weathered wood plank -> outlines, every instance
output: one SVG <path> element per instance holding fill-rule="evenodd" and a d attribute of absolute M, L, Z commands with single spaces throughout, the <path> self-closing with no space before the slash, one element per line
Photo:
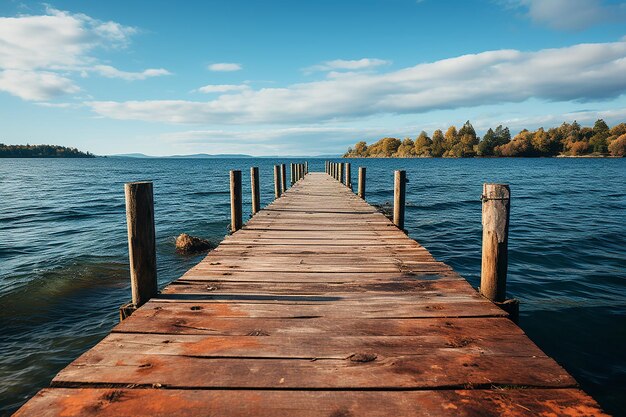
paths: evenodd
<path fill-rule="evenodd" d="M 380 357 L 372 359 L 371 352 L 355 352 L 355 356 L 335 360 L 238 358 L 204 358 L 185 356 L 166 356 L 120 353 L 111 351 L 104 355 L 92 351 L 88 351 L 59 373 L 53 380 L 52 385 L 60 387 L 77 384 L 109 384 L 151 386 L 157 384 L 171 388 L 236 388 L 259 389 L 417 389 L 509 386 L 566 388 L 576 386 L 575 380 L 551 359 L 544 357 L 528 357 L 510 356 L 505 359 L 491 355 L 460 354 L 435 350 L 431 355 Z M 507 366 L 501 366 L 504 359 Z"/>
<path fill-rule="evenodd" d="M 143 310 L 120 323 L 111 331 L 125 333 L 191 334 L 202 335 L 239 336 L 262 335 L 317 335 L 321 337 L 340 334 L 346 336 L 434 336 L 442 334 L 457 340 L 471 338 L 476 334 L 491 332 L 502 335 L 518 335 L 524 333 L 507 319 L 502 317 L 474 318 L 439 318 L 393 319 L 388 318 L 373 320 L 358 318 L 336 318 L 330 321 L 323 317 L 285 318 L 213 317 L 209 323 L 200 315 L 190 309 L 179 311 L 166 308 L 161 310 L 156 319 L 154 313 Z"/>
<path fill-rule="evenodd" d="M 190 390 L 95 388 L 77 389 L 45 389 L 32 399 L 17 413 L 15 417 L 36 416 L 44 417 L 77 415 L 105 417 L 114 416 L 189 417 L 210 415 L 240 417 L 277 417 L 281 416 L 302 417 L 324 416 L 335 417 L 362 416 L 376 417 L 391 416 L 409 416 L 438 417 L 454 415 L 459 417 L 542 416 L 606 416 L 592 399 L 578 389 L 519 389 L 408 391 L 397 392 L 389 391 L 291 391 L 269 390 L 258 391 L 240 390 Z"/>
<path fill-rule="evenodd" d="M 466 280 L 455 280 L 451 281 L 445 280 L 421 281 L 407 280 L 403 281 L 367 282 L 363 280 L 338 284 L 333 283 L 307 282 L 284 283 L 280 282 L 239 282 L 235 281 L 227 282 L 222 281 L 196 282 L 180 279 L 161 290 L 163 294 L 223 294 L 273 294 L 277 295 L 286 294 L 290 295 L 307 294 L 337 294 L 341 296 L 358 296 L 358 294 L 371 295 L 387 294 L 391 296 L 410 294 L 436 296 L 459 293 L 467 294 L 473 289 Z"/>
<path fill-rule="evenodd" d="M 412 336 L 328 336 L 320 339 L 318 335 L 234 336 L 139 334 L 125 333 L 112 333 L 89 352 L 94 355 L 103 356 L 115 351 L 115 355 L 128 354 L 190 356 L 208 358 L 218 357 L 320 359 L 344 359 L 358 352 L 366 352 L 381 357 L 445 354 L 450 351 L 459 354 L 473 354 L 503 356 L 525 356 L 545 357 L 545 354 L 532 343 L 522 334 L 495 335 L 486 329 L 484 333 L 462 338 L 445 334 Z"/>
<path fill-rule="evenodd" d="M 330 319 L 357 317 L 374 319 L 385 318 L 461 317 L 506 316 L 505 312 L 493 304 L 481 300 L 463 301 L 447 303 L 435 301 L 424 303 L 399 303 L 395 305 L 392 300 L 366 303 L 360 301 L 352 303 L 325 303 L 321 302 L 299 303 L 294 302 L 272 303 L 231 302 L 227 303 L 203 302 L 199 300 L 177 300 L 155 299 L 147 303 L 142 312 L 154 318 L 160 318 L 167 310 L 171 314 L 183 316 L 189 311 L 209 325 L 214 317 L 286 318 L 324 317 Z"/>

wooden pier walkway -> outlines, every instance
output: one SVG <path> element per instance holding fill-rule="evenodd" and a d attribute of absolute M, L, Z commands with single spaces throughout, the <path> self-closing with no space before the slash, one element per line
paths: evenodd
<path fill-rule="evenodd" d="M 50 384 L 17 412 L 18 416 L 409 416 L 604 416 L 595 401 L 578 389 L 573 378 L 526 337 L 501 309 L 477 293 L 463 278 L 403 233 L 382 214 L 325 173 L 310 173 L 213 250 L 205 259 L 114 328 L 111 334 L 60 372 Z"/>

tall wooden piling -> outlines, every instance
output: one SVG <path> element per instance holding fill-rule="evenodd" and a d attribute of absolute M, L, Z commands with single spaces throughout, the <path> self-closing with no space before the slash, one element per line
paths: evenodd
<path fill-rule="evenodd" d="M 507 184 L 484 184 L 482 198 L 482 224 L 483 228 L 481 280 L 480 291 L 487 298 L 495 302 L 504 302 L 506 298 L 506 285 L 508 262 L 508 236 L 510 209 L 510 190 Z"/>
<path fill-rule="evenodd" d="M 344 163 L 339 163 L 338 166 L 338 178 L 337 178 L 340 183 L 343 183 L 344 173 Z"/>
<path fill-rule="evenodd" d="M 351 176 L 351 163 L 345 163 L 345 184 L 348 188 L 352 189 Z"/>
<path fill-rule="evenodd" d="M 404 230 L 405 208 L 406 177 L 406 172 L 403 170 L 396 170 L 394 173 L 394 211 L 393 222 L 399 229 Z"/>
<path fill-rule="evenodd" d="M 125 184 L 126 213 L 127 223 L 131 282 L 132 302 L 135 307 L 139 307 L 158 293 L 156 261 L 156 250 L 153 193 L 153 182 L 134 182 Z"/>
<path fill-rule="evenodd" d="M 308 174 L 308 161 L 305 161 L 304 166 L 304 173 L 305 175 Z"/>
<path fill-rule="evenodd" d="M 281 176 L 282 192 L 284 193 L 287 189 L 286 167 L 286 165 L 285 164 L 281 164 L 280 166 L 281 172 Z"/>
<path fill-rule="evenodd" d="M 279 198 L 281 195 L 282 188 L 281 183 L 281 172 L 280 165 L 274 165 L 274 176 L 275 194 L 275 198 Z"/>
<path fill-rule="evenodd" d="M 363 199 L 365 199 L 366 176 L 366 168 L 364 167 L 359 167 L 358 174 L 358 196 Z"/>
<path fill-rule="evenodd" d="M 235 232 L 242 228 L 242 188 L 241 171 L 237 170 L 230 170 L 230 189 L 231 211 L 231 232 Z"/>
<path fill-rule="evenodd" d="M 260 211 L 260 190 L 259 175 L 259 171 L 258 167 L 251 167 L 250 171 L 251 179 L 251 189 L 252 197 L 251 201 L 252 205 L 252 213 L 253 215 Z"/>

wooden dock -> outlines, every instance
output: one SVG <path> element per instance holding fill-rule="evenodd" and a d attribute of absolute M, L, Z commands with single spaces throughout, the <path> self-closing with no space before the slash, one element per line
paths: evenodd
<path fill-rule="evenodd" d="M 19 410 L 16 416 L 380 416 L 591 416 L 604 415 L 594 400 L 577 388 L 575 380 L 553 360 L 545 355 L 501 309 L 483 297 L 446 264 L 434 260 L 430 253 L 349 189 L 324 173 L 310 173 L 226 239 L 197 265 L 115 327 L 106 338 L 59 373 L 48 388 L 41 391 Z"/>

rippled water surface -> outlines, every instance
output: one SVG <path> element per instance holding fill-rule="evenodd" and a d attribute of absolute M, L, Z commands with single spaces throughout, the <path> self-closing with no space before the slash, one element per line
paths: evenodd
<path fill-rule="evenodd" d="M 244 203 L 249 215 L 249 166 L 260 166 L 263 204 L 273 199 L 272 164 L 300 161 L 259 159 L 96 159 L 78 160 L 0 159 L 0 415 L 8 414 L 39 389 L 47 385 L 56 372 L 100 340 L 118 322 L 118 307 L 130 298 L 123 183 L 143 179 L 154 180 L 159 280 L 161 286 L 175 279 L 202 258 L 175 255 L 174 237 L 183 231 L 218 242 L 226 235 L 229 217 L 228 169 L 244 170 Z M 477 287 L 480 270 L 481 207 L 480 200 L 482 182 L 509 182 L 512 192 L 508 294 L 522 300 L 521 326 L 541 348 L 565 367 L 609 412 L 623 416 L 626 403 L 626 159 L 395 159 L 352 160 L 354 174 L 358 165 L 368 167 L 367 200 L 375 204 L 392 201 L 393 169 L 408 170 L 406 226 L 411 237 L 423 244 L 437 258 L 451 265 Z M 310 170 L 323 171 L 324 160 L 309 160 Z"/>

